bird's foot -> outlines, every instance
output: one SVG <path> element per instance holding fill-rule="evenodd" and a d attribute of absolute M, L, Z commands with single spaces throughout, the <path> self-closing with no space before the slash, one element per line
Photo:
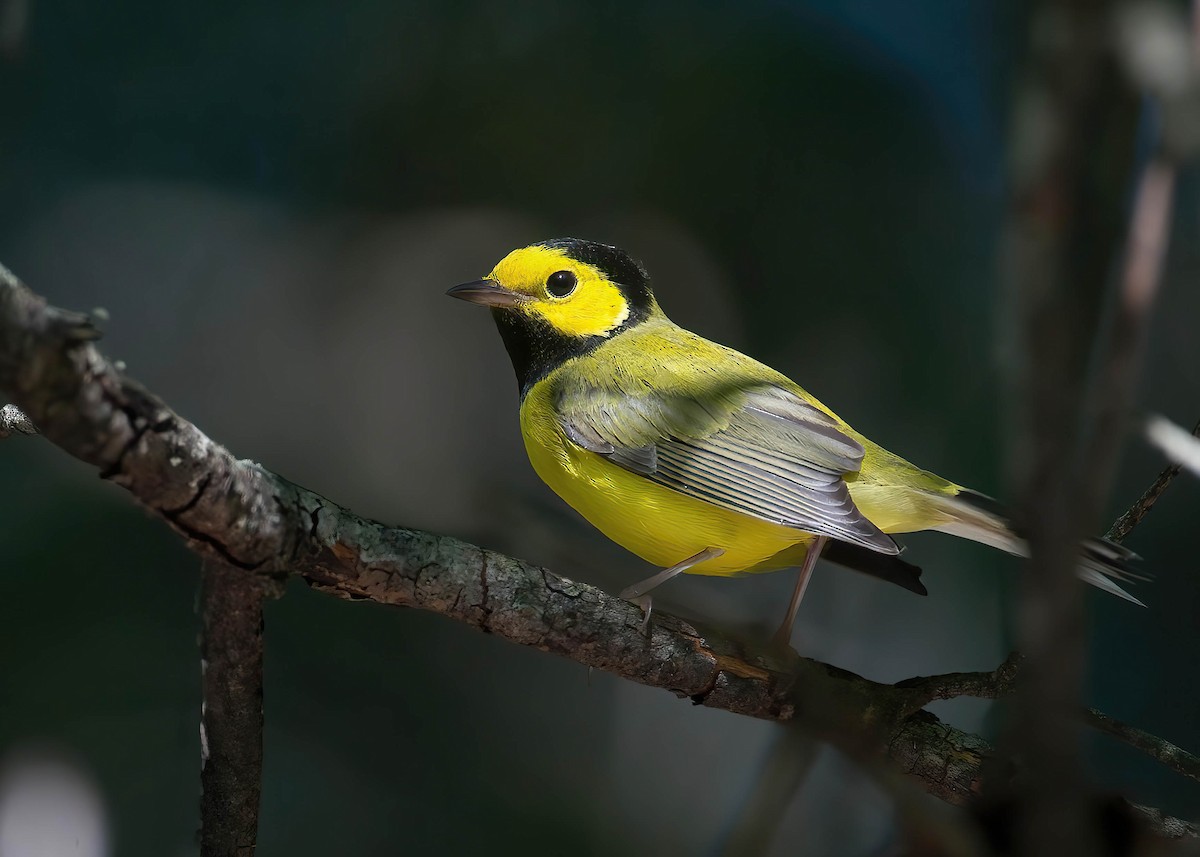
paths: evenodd
<path fill-rule="evenodd" d="M 648 635 L 649 624 L 652 611 L 652 596 L 642 592 L 639 585 L 635 585 L 625 589 L 620 593 L 620 597 L 642 608 L 643 612 L 643 618 L 640 629 L 643 635 Z"/>
<path fill-rule="evenodd" d="M 785 624 L 776 630 L 770 639 L 770 646 L 784 652 L 784 650 L 794 654 L 799 654 L 797 649 L 791 645 L 791 641 L 793 628 L 790 624 Z"/>

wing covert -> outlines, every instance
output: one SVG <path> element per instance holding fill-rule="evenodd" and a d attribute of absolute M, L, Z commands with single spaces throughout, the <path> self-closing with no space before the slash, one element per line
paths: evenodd
<path fill-rule="evenodd" d="M 733 511 L 893 555 L 900 552 L 895 542 L 864 517 L 854 504 L 843 476 L 858 471 L 864 454 L 862 445 L 842 432 L 833 418 L 788 390 L 769 384 L 753 388 L 711 391 L 704 398 L 655 394 L 633 395 L 622 392 L 577 388 L 557 399 L 558 416 L 570 441 L 658 484 Z"/>

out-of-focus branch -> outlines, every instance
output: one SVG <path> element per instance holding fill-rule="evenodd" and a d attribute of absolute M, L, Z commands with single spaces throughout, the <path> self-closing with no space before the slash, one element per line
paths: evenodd
<path fill-rule="evenodd" d="M 0 267 L 0 385 L 53 443 L 92 465 L 168 523 L 200 556 L 250 580 L 298 575 L 316 589 L 339 597 L 430 610 L 490 633 L 717 708 L 764 719 L 794 721 L 859 758 L 867 752 L 886 755 L 927 792 L 952 803 L 967 803 L 978 793 L 982 767 L 993 751 L 985 741 L 942 722 L 921 708 L 931 699 L 945 698 L 970 684 L 958 673 L 941 688 L 883 684 L 761 644 L 748 643 L 657 611 L 648 635 L 641 633 L 641 609 L 595 588 L 457 539 L 371 522 L 248 461 L 239 460 L 116 369 L 92 344 L 95 334 L 85 317 L 50 307 Z"/>
<path fill-rule="evenodd" d="M 201 779 L 202 786 L 200 844 L 201 857 L 254 857 L 262 779 L 263 691 L 263 600 L 270 581 L 214 560 L 204 562 L 201 587 L 202 652 Z"/>
<path fill-rule="evenodd" d="M 721 857 L 756 857 L 767 854 L 788 809 L 793 803 L 804 784 L 816 759 L 820 746 L 806 731 L 790 727 L 782 727 L 766 752 L 752 789 L 746 792 L 734 820 L 719 850 Z"/>
<path fill-rule="evenodd" d="M 1194 433 L 1190 433 L 1163 417 L 1155 415 L 1148 419 L 1145 428 L 1146 439 L 1182 468 L 1190 470 L 1194 475 L 1200 477 L 1200 441 Z"/>
<path fill-rule="evenodd" d="M 1085 855 L 1097 852 L 1097 804 L 1084 785 L 1072 715 L 1078 711 L 1085 646 L 1080 586 L 1072 573 L 1075 545 L 1095 521 L 1108 493 L 1125 431 L 1169 240 L 1177 160 L 1200 149 L 1200 83 L 1194 58 L 1200 33 L 1194 18 L 1192 32 L 1169 4 L 1044 0 L 1034 6 L 1029 30 L 1031 50 L 1016 125 L 1017 164 L 1010 230 L 1012 240 L 1011 293 L 1020 320 L 1025 362 L 1018 386 L 1025 413 L 1015 458 L 1023 467 L 1023 512 L 1031 550 L 1019 616 L 1020 647 L 1029 657 L 1022 670 L 1012 749 L 1028 768 L 1021 798 L 1019 852 L 1028 854 Z M 1115 264 L 1139 105 L 1134 93 L 1156 99 L 1166 117 L 1167 132 L 1137 181 L 1114 312 L 1099 346 L 1089 397 L 1083 398 L 1084 369 L 1107 275 Z M 1180 758 L 1125 727 L 1092 718 L 1093 722 L 1168 764 L 1180 765 Z M 1123 539 L 1171 480 L 1168 474 L 1112 530 Z"/>
<path fill-rule="evenodd" d="M 1030 548 L 1017 613 L 1018 647 L 1026 658 L 1021 670 L 1008 749 L 1026 767 L 1017 803 L 1016 854 L 1090 857 L 1100 851 L 1093 804 L 1079 760 L 1075 713 L 1081 696 L 1085 646 L 1082 585 L 1075 574 L 1077 548 L 1099 507 L 1096 486 L 1107 482 L 1088 475 L 1080 464 L 1078 435 L 1089 352 L 1124 227 L 1124 199 L 1129 180 L 1140 101 L 1120 69 L 1111 29 L 1117 3 L 1044 0 L 1032 5 L 1027 32 L 1027 56 L 1014 119 L 1012 184 L 1005 272 L 1022 362 L 1014 380 L 1014 412 L 1018 414 L 1011 451 L 1021 522 Z M 1102 373 L 1119 381 L 1101 421 L 1126 410 L 1131 361 L 1124 343 L 1104 356 Z M 1086 466 L 1108 474 L 1117 441 L 1106 436 L 1095 441 Z"/>
<path fill-rule="evenodd" d="M 31 0 L 0 0 L 0 61 L 16 62 L 20 59 L 24 51 L 29 24 Z"/>
<path fill-rule="evenodd" d="M 965 696 L 983 699 L 1001 699 L 1013 693 L 1022 659 L 1015 651 L 995 670 L 988 672 L 966 672 L 908 679 L 898 683 L 894 686 L 914 692 L 913 704 L 924 705 L 931 701 Z M 1083 722 L 1137 749 L 1181 775 L 1200 781 L 1200 758 L 1170 742 L 1093 709 L 1083 709 L 1080 715 Z"/>
<path fill-rule="evenodd" d="M 1089 513 L 1094 521 L 1109 491 L 1121 444 L 1127 434 L 1134 394 L 1168 243 L 1176 173 L 1174 164 L 1163 155 L 1158 155 L 1147 165 L 1140 178 L 1135 196 L 1116 309 L 1101 352 L 1104 356 L 1091 387 L 1090 403 L 1091 423 L 1089 437 L 1081 458 L 1081 497 L 1086 498 Z"/>

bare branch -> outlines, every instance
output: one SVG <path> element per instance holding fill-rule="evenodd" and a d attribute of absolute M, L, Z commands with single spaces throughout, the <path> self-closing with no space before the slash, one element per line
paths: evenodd
<path fill-rule="evenodd" d="M 239 460 L 130 379 L 125 378 L 94 348 L 86 318 L 49 307 L 0 267 L 0 386 L 39 423 L 46 437 L 71 454 L 99 468 L 103 477 L 123 486 L 184 538 L 204 558 L 270 577 L 298 574 L 314 588 L 342 597 L 431 610 L 519 643 L 568 656 L 583 664 L 673 692 L 701 704 L 772 720 L 806 719 L 831 729 L 827 716 L 879 730 L 883 742 L 910 708 L 911 693 L 867 680 L 836 668 L 704 630 L 657 611 L 648 637 L 640 633 L 641 611 L 626 601 L 520 561 L 450 538 L 369 521 L 248 461 Z"/>
<path fill-rule="evenodd" d="M 263 684 L 262 671 L 263 645 L 263 599 L 269 582 L 212 559 L 204 563 L 201 595 L 203 700 L 201 726 L 201 779 L 202 785 L 200 841 L 201 857 L 253 857 L 256 848 L 258 815 L 262 783 Z"/>
<path fill-rule="evenodd" d="M 1022 659 L 1019 653 L 1014 652 L 992 672 L 953 673 L 928 677 L 918 677 L 899 682 L 894 687 L 912 691 L 915 695 L 911 702 L 914 710 L 932 701 L 966 696 L 984 699 L 1000 699 L 1013 693 Z M 1085 723 L 1116 738 L 1148 755 L 1177 773 L 1200 782 L 1200 758 L 1164 739 L 1122 722 L 1094 709 L 1084 709 L 1081 716 Z"/>
<path fill-rule="evenodd" d="M 930 702 L 966 696 L 984 699 L 995 699 L 1010 695 L 1014 690 L 1019 669 L 1023 659 L 1020 653 L 1014 651 L 995 669 L 989 672 L 959 672 L 926 677 L 917 677 L 899 682 L 894 687 L 910 690 L 915 694 L 911 703 L 916 708 L 921 708 Z"/>
<path fill-rule="evenodd" d="M 1156 479 L 1141 496 L 1112 526 L 1106 534 L 1106 538 L 1115 542 L 1122 542 L 1145 517 L 1182 469 L 1180 464 L 1172 464 L 1162 470 Z M 1200 421 L 1198 421 L 1190 434 L 1195 437 L 1200 437 Z"/>
<path fill-rule="evenodd" d="M 986 699 L 998 699 L 1009 695 L 1015 690 L 1017 674 L 1023 658 L 1014 651 L 996 670 L 990 672 L 956 673 L 910 679 L 897 683 L 895 687 L 913 691 L 915 696 L 911 704 L 922 706 L 933 700 L 956 698 L 962 696 Z M 1100 731 L 1104 732 L 1143 752 L 1177 773 L 1200 782 L 1200 758 L 1166 740 L 1120 721 L 1094 709 L 1084 709 L 1081 715 L 1084 722 Z"/>
<path fill-rule="evenodd" d="M 316 589 L 341 597 L 430 610 L 523 645 L 535 647 L 643 684 L 665 689 L 699 704 L 769 720 L 794 721 L 856 756 L 869 751 L 886 754 L 926 791 L 952 803 L 967 803 L 978 793 L 981 769 L 993 751 L 985 741 L 942 722 L 920 707 L 940 695 L 926 686 L 905 687 L 883 684 L 759 643 L 747 643 L 657 611 L 648 636 L 641 634 L 641 609 L 598 589 L 457 539 L 369 521 L 248 461 L 239 460 L 116 369 L 95 348 L 86 318 L 51 308 L 0 267 L 0 388 L 39 424 L 45 436 L 71 454 L 98 467 L 104 477 L 120 485 L 177 531 L 199 555 L 251 580 L 297 574 Z"/>
<path fill-rule="evenodd" d="M 1108 734 L 1145 753 L 1179 774 L 1200 782 L 1200 758 L 1193 754 L 1165 740 L 1138 728 L 1124 723 L 1093 709 L 1087 709 L 1083 715 L 1085 722 L 1099 730 Z"/>

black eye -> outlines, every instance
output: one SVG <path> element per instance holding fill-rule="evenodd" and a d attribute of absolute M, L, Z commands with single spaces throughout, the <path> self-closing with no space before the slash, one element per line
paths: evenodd
<path fill-rule="evenodd" d="M 549 276 L 546 282 L 546 288 L 550 295 L 561 298 L 568 296 L 574 291 L 577 285 L 577 279 L 574 273 L 568 270 L 562 270 L 554 273 Z"/>

